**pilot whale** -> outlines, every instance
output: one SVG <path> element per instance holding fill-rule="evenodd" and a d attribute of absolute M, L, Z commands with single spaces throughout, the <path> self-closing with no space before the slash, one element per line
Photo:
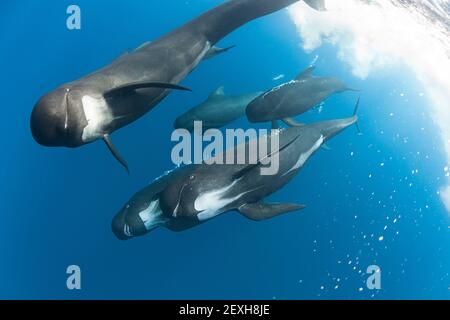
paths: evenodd
<path fill-rule="evenodd" d="M 133 196 L 113 219 L 112 228 L 115 235 L 121 240 L 125 240 L 144 235 L 159 227 L 164 227 L 173 231 L 182 231 L 199 225 L 229 211 L 237 211 L 251 220 L 258 221 L 269 219 L 282 214 L 303 209 L 305 205 L 290 203 L 276 203 L 270 204 L 263 201 L 266 197 L 279 190 L 292 180 L 313 154 L 326 142 L 358 121 L 357 111 L 359 103 L 359 99 L 353 116 L 349 118 L 315 123 L 299 127 L 291 127 L 279 130 L 273 130 L 267 141 L 273 140 L 273 135 L 278 135 L 279 141 L 279 149 L 272 152 L 268 156 L 278 155 L 279 163 L 279 171 L 274 175 L 265 175 L 261 174 L 264 161 L 261 157 L 257 163 L 250 165 L 240 164 L 229 165 L 219 164 L 203 164 L 186 166 L 175 170 L 167 174 Z"/>
<path fill-rule="evenodd" d="M 304 113 L 322 102 L 334 94 L 346 91 L 357 91 L 348 87 L 340 79 L 328 77 L 314 77 L 313 72 L 316 67 L 312 66 L 299 74 L 294 80 L 276 87 L 258 97 L 249 104 L 246 110 L 246 114 L 249 121 L 255 123 L 281 120 L 290 125 L 301 125 L 291 118 Z"/>
<path fill-rule="evenodd" d="M 202 126 L 205 130 L 214 128 L 218 129 L 240 118 L 245 116 L 245 112 L 248 104 L 263 92 L 258 92 L 233 96 L 225 94 L 224 88 L 222 85 L 210 95 L 206 101 L 182 114 L 175 120 L 174 125 L 175 129 L 185 129 L 191 132 L 194 130 L 194 122 L 198 121 L 202 121 Z"/>
<path fill-rule="evenodd" d="M 214 45 L 227 35 L 247 22 L 285 8 L 300 0 L 232 0 L 224 3 L 155 41 L 145 43 L 133 51 L 120 57 L 111 64 L 78 80 L 64 84 L 41 98 L 32 111 L 30 122 L 31 131 L 34 138 L 41 145 L 51 147 L 66 147 L 75 148 L 102 139 L 119 162 L 128 170 L 127 164 L 112 143 L 110 136 L 113 132 L 135 121 L 152 109 L 173 90 L 189 90 L 178 84 L 199 65 L 201 61 L 227 49 L 218 49 Z M 324 1 L 309 0 L 308 4 L 320 10 Z"/>

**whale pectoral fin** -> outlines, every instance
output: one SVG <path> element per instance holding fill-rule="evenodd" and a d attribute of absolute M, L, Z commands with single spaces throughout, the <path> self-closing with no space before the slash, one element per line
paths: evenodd
<path fill-rule="evenodd" d="M 209 49 L 206 53 L 203 59 L 204 60 L 206 60 L 215 57 L 232 49 L 236 47 L 235 45 L 224 48 L 222 48 L 214 46 Z"/>
<path fill-rule="evenodd" d="M 297 80 L 301 80 L 313 77 L 313 73 L 316 67 L 314 66 L 312 66 L 308 68 L 300 73 L 295 79 Z"/>
<path fill-rule="evenodd" d="M 306 3 L 312 8 L 319 11 L 326 11 L 325 2 L 324 0 L 304 0 L 305 2 Z"/>
<path fill-rule="evenodd" d="M 300 210 L 305 208 L 307 206 L 296 204 L 285 203 L 275 204 L 270 204 L 260 202 L 252 204 L 247 204 L 242 206 L 238 209 L 240 213 L 249 219 L 256 221 L 260 221 L 264 220 L 269 219 L 282 214 Z"/>
<path fill-rule="evenodd" d="M 106 133 L 103 137 L 103 139 L 107 146 L 110 151 L 119 163 L 127 170 L 128 174 L 130 174 L 130 171 L 128 166 L 126 162 L 119 153 L 113 144 L 111 139 L 109 135 L 107 134 Z"/>
<path fill-rule="evenodd" d="M 112 98 L 118 96 L 125 95 L 134 92 L 139 89 L 149 89 L 153 88 L 168 89 L 172 89 L 186 91 L 192 91 L 191 89 L 181 86 L 175 84 L 160 82 L 136 82 L 117 87 L 108 91 L 103 94 L 104 98 Z"/>
<path fill-rule="evenodd" d="M 304 123 L 300 123 L 295 120 L 292 118 L 285 118 L 281 120 L 287 125 L 291 127 L 302 127 L 306 125 Z"/>

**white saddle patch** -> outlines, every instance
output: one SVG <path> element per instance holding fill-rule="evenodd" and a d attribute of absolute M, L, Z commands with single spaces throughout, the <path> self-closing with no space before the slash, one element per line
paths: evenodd
<path fill-rule="evenodd" d="M 224 208 L 230 204 L 238 200 L 245 195 L 256 190 L 260 189 L 260 187 L 250 190 L 244 192 L 234 197 L 230 198 L 223 198 L 224 194 L 235 186 L 240 180 L 236 180 L 230 185 L 226 187 L 216 190 L 208 192 L 202 194 L 195 200 L 194 205 L 195 210 L 201 211 L 197 216 L 200 221 L 205 221 L 213 218 L 222 213 Z"/>
<path fill-rule="evenodd" d="M 232 188 L 238 181 L 234 181 L 233 183 L 226 187 L 200 194 L 195 200 L 194 205 L 195 210 L 200 212 L 197 217 L 200 221 L 204 221 L 212 218 L 220 214 L 220 210 L 234 200 L 230 199 L 223 198 L 224 194 Z"/>

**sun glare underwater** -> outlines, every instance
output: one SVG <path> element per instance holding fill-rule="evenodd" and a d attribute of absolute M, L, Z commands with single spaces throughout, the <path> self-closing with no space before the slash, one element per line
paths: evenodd
<path fill-rule="evenodd" d="M 0 299 L 450 299 L 450 0 L 306 0 L 215 0 L 51 1 L 4 1 L 0 4 L 1 66 L 4 75 L 0 92 L 3 103 L 0 209 L 3 221 L 0 225 Z M 175 128 L 193 131 L 196 119 L 217 135 L 235 128 L 269 130 L 271 141 L 279 137 L 279 172 L 271 177 L 258 174 L 262 159 L 251 165 L 179 166 L 173 162 Z M 81 286 L 71 290 L 68 279 L 73 268 L 81 272 Z"/>

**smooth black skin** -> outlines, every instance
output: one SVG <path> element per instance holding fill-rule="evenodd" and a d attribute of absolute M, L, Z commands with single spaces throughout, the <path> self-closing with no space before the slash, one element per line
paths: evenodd
<path fill-rule="evenodd" d="M 246 111 L 247 118 L 251 123 L 266 122 L 288 119 L 303 114 L 327 99 L 332 95 L 350 90 L 345 83 L 336 78 L 328 77 L 316 77 L 312 75 L 315 67 L 311 67 L 306 70 L 306 75 L 301 74 L 294 80 L 272 89 L 261 95 L 248 104 Z"/>
<path fill-rule="evenodd" d="M 86 95 L 99 99 L 114 88 L 137 82 L 152 82 L 177 84 L 196 68 L 207 54 L 209 48 L 240 26 L 252 20 L 274 12 L 293 4 L 300 0 L 231 0 L 213 9 L 156 41 L 142 46 L 136 50 L 119 58 L 111 64 L 81 79 L 63 85 L 42 97 L 36 105 L 31 115 L 30 124 L 32 135 L 39 144 L 50 147 L 62 146 L 75 148 L 102 138 L 104 134 L 109 134 L 135 121 L 152 109 L 169 94 L 169 90 L 158 88 L 135 90 L 128 94 L 106 98 L 108 108 L 112 113 L 114 120 L 103 125 L 98 136 L 82 139 L 83 131 L 88 124 L 81 100 Z"/>
<path fill-rule="evenodd" d="M 112 222 L 112 229 L 117 238 L 124 240 L 131 239 L 124 234 L 124 225 L 128 224 L 131 228 L 134 236 L 142 236 L 148 232 L 139 216 L 139 212 L 145 210 L 149 205 L 151 201 L 159 197 L 159 196 L 172 181 L 177 179 L 181 176 L 190 175 L 194 168 L 193 166 L 186 166 L 173 171 L 157 179 L 148 186 L 134 195 L 114 218 Z M 188 219 L 179 219 L 166 225 L 167 228 L 173 231 L 181 231 L 189 228 L 197 224 L 196 222 Z"/>
<path fill-rule="evenodd" d="M 302 154 L 306 156 L 305 162 L 325 143 L 339 133 L 357 122 L 356 114 L 351 118 L 321 122 L 303 126 L 285 129 L 280 132 L 279 172 L 275 175 L 269 176 L 261 175 L 261 165 L 221 165 L 217 164 L 209 165 L 205 164 L 188 166 L 175 170 L 136 194 L 123 208 L 114 219 L 112 225 L 114 234 L 120 239 L 124 240 L 143 235 L 151 231 L 146 228 L 138 213 L 146 209 L 152 200 L 159 199 L 161 212 L 164 222 L 153 227 L 164 227 L 174 231 L 182 231 L 198 225 L 209 220 L 200 221 L 198 217 L 200 213 L 195 208 L 194 203 L 199 195 L 235 184 L 225 195 L 226 198 L 232 198 L 245 192 L 245 195 L 231 203 L 221 209 L 220 213 L 237 210 L 252 220 L 262 220 L 275 216 L 262 207 L 258 212 L 258 207 L 267 196 L 283 188 L 302 168 L 303 164 L 294 170 L 292 170 Z M 301 209 L 303 206 L 286 204 L 280 214 Z M 245 209 L 245 205 L 251 205 L 254 211 L 249 214 Z M 124 233 L 125 225 L 130 230 L 131 236 Z M 307 153 L 312 150 L 311 154 Z"/>

